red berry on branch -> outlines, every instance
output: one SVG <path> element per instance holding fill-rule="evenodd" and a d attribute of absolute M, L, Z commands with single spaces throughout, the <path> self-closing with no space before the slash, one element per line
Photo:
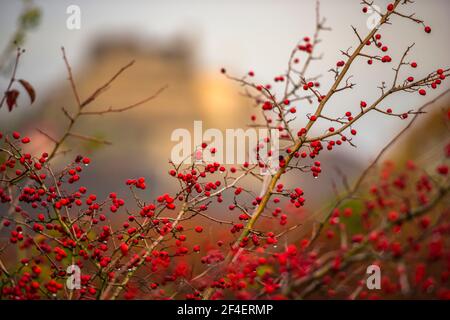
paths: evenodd
<path fill-rule="evenodd" d="M 127 255 L 129 248 L 127 244 L 126 243 L 122 243 L 120 246 L 120 248 L 122 255 Z"/>
<path fill-rule="evenodd" d="M 399 216 L 399 215 L 397 211 L 390 211 L 388 214 L 388 220 L 392 222 L 394 222 L 398 220 Z"/>
<path fill-rule="evenodd" d="M 392 60 L 392 58 L 388 55 L 384 55 L 386 56 L 383 56 L 381 61 L 384 63 L 389 62 L 393 61 Z"/>
<path fill-rule="evenodd" d="M 27 144 L 31 141 L 29 137 L 25 137 L 20 141 L 24 144 Z"/>
<path fill-rule="evenodd" d="M 442 175 L 447 175 L 449 171 L 449 167 L 446 165 L 441 165 L 437 167 L 437 172 Z"/>

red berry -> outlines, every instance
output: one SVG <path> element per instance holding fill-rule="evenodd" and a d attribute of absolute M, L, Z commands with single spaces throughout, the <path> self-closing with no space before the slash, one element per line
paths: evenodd
<path fill-rule="evenodd" d="M 437 172 L 442 175 L 447 175 L 449 171 L 449 167 L 446 165 L 442 165 L 438 167 L 437 168 Z"/>
<path fill-rule="evenodd" d="M 420 223 L 421 227 L 425 229 L 430 225 L 431 221 L 430 217 L 429 216 L 425 216 L 420 219 Z"/>
<path fill-rule="evenodd" d="M 396 211 L 391 211 L 388 213 L 388 217 L 389 221 L 394 222 L 398 220 L 399 216 L 398 212 Z"/>
<path fill-rule="evenodd" d="M 129 247 L 128 246 L 126 243 L 122 243 L 120 246 L 120 249 L 122 253 L 122 255 L 126 255 L 128 252 Z"/>
<path fill-rule="evenodd" d="M 386 55 L 382 57 L 382 61 L 383 63 L 390 62 L 391 62 L 392 58 L 388 55 Z"/>
<path fill-rule="evenodd" d="M 22 138 L 21 142 L 24 144 L 26 144 L 30 142 L 31 141 L 29 137 L 26 137 Z"/>

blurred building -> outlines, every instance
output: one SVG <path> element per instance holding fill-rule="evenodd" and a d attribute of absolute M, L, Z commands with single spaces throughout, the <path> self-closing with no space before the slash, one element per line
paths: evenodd
<path fill-rule="evenodd" d="M 130 36 L 103 37 L 95 42 L 82 67 L 73 71 L 81 99 L 86 98 L 104 83 L 123 66 L 135 59 L 135 64 L 114 81 L 108 89 L 86 108 L 88 112 L 128 106 L 149 96 L 165 85 L 169 88 L 155 99 L 129 111 L 81 118 L 73 132 L 111 141 L 112 145 L 106 146 L 73 138 L 62 149 L 71 149 L 70 158 L 78 153 L 90 155 L 94 161 L 83 178 L 85 184 L 100 195 L 106 195 L 111 191 L 122 191 L 127 194 L 123 184 L 126 179 L 143 176 L 147 178 L 149 187 L 148 200 L 156 194 L 178 190 L 178 184 L 167 175 L 171 150 L 176 143 L 170 140 L 172 131 L 178 128 L 186 128 L 192 132 L 194 120 L 203 120 L 203 130 L 210 128 L 245 128 L 253 110 L 250 101 L 240 94 L 241 88 L 231 81 L 224 78 L 217 69 L 215 73 L 204 73 L 196 66 L 194 45 L 183 37 L 163 43 Z M 338 152 L 324 152 L 319 156 L 324 174 L 318 179 L 314 179 L 310 173 L 299 173 L 285 178 L 283 184 L 303 187 L 307 196 L 307 209 L 314 210 L 328 206 L 335 196 L 334 183 L 337 189 L 342 188 L 344 178 L 350 181 L 366 167 L 358 157 L 354 157 L 355 148 L 343 145 Z M 41 128 L 54 137 L 61 137 L 68 123 L 60 108 L 75 110 L 76 102 L 66 76 L 50 92 L 42 104 L 34 109 L 35 115 L 31 121 L 27 118 L 20 128 L 27 127 L 33 134 L 33 140 L 42 142 L 42 149 L 48 150 L 51 143 L 48 139 L 36 132 L 34 128 Z M 61 165 L 71 160 L 66 157 L 59 157 Z M 253 182 L 243 186 L 258 188 Z"/>
<path fill-rule="evenodd" d="M 87 116 L 81 119 L 73 131 L 81 134 L 111 141 L 113 146 L 103 146 L 77 139 L 71 138 L 66 147 L 84 154 L 92 152 L 95 176 L 88 178 L 94 186 L 103 191 L 108 192 L 110 186 L 117 186 L 126 179 L 139 176 L 144 176 L 151 179 L 151 185 L 156 186 L 159 191 L 163 190 L 170 179 L 166 179 L 171 148 L 176 144 L 170 140 L 172 131 L 178 128 L 193 130 L 193 120 L 202 120 L 204 128 L 217 128 L 221 129 L 243 127 L 248 121 L 251 109 L 248 101 L 239 95 L 239 91 L 235 84 L 221 77 L 219 70 L 215 74 L 202 73 L 196 67 L 194 61 L 194 52 L 190 43 L 182 39 L 175 39 L 167 43 L 144 43 L 141 39 L 130 37 L 105 37 L 95 43 L 81 70 L 74 70 L 74 74 L 81 99 L 86 98 L 123 66 L 135 59 L 135 64 L 114 81 L 108 89 L 85 109 L 91 111 L 125 107 L 149 96 L 167 84 L 167 89 L 157 98 L 129 111 L 98 116 Z M 61 106 L 74 111 L 76 103 L 68 81 L 61 81 L 39 109 L 36 115 L 40 119 L 40 125 L 35 126 L 43 129 L 52 136 L 59 137 L 67 125 L 67 120 L 61 112 Z M 35 136 L 44 142 L 46 138 Z"/>

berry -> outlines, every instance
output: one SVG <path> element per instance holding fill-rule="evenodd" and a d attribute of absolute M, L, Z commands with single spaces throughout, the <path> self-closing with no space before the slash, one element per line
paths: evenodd
<path fill-rule="evenodd" d="M 31 141 L 29 137 L 25 137 L 24 138 L 23 137 L 21 141 L 23 144 L 27 144 Z"/>

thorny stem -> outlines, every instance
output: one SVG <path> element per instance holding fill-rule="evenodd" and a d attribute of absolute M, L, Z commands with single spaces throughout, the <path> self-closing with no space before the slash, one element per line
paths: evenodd
<path fill-rule="evenodd" d="M 379 27 L 385 23 L 392 12 L 387 11 L 381 18 L 379 25 L 374 27 L 358 46 L 350 56 L 334 83 L 324 98 L 320 102 L 314 114 L 317 118 L 320 116 L 326 104 L 336 91 L 344 78 L 353 62 L 358 56 L 368 41 L 376 34 L 379 29 Z M 265 209 L 272 195 L 274 189 L 277 183 L 285 171 L 285 168 L 280 168 L 271 179 L 259 205 L 256 208 L 251 217 L 246 224 L 240 235 L 233 245 L 234 248 L 238 248 L 243 238 L 248 236 L 251 231 Z M 305 142 L 314 141 L 325 137 L 319 137 L 312 140 L 306 138 L 307 134 L 316 121 L 310 120 L 305 127 L 306 133 L 300 137 L 292 149 L 292 153 L 288 154 L 285 160 L 286 166 L 290 163 L 295 153 L 302 147 Z M 223 262 L 223 265 L 227 266 L 234 260 L 236 255 L 239 255 L 241 251 L 230 250 Z M 210 299 L 215 290 L 210 286 L 202 295 L 202 299 Z M 374 104 L 373 108 L 381 101 L 383 100 L 385 96 L 381 96 Z M 401 0 L 396 0 L 394 4 L 394 9 L 398 6 Z M 351 124 L 347 124 L 341 131 L 345 130 Z M 359 118 L 367 112 L 359 114 Z"/>
<path fill-rule="evenodd" d="M 0 102 L 0 109 L 1 109 L 6 99 L 7 95 L 6 93 L 11 89 L 12 85 L 16 79 L 16 75 L 19 62 L 21 56 L 24 51 L 20 48 L 17 48 L 16 58 L 14 64 L 12 74 L 8 85 L 6 89 Z"/>
<path fill-rule="evenodd" d="M 416 113 L 410 122 L 382 149 L 370 164 L 363 172 L 356 181 L 352 188 L 347 193 L 345 196 L 340 198 L 319 225 L 317 229 L 312 236 L 310 241 L 309 246 L 312 246 L 314 242 L 318 239 L 325 224 L 331 216 L 333 210 L 343 203 L 347 199 L 351 198 L 357 191 L 372 169 L 377 165 L 379 161 L 382 157 L 404 134 L 416 121 L 421 113 Z M 434 99 L 426 103 L 419 108 L 418 111 L 421 112 L 434 103 L 445 96 L 450 92 L 450 89 L 443 92 Z"/>
<path fill-rule="evenodd" d="M 289 154 L 284 158 L 285 164 L 274 175 L 264 177 L 260 193 L 261 200 L 254 210 L 234 244 L 221 264 L 226 267 L 233 263 L 245 249 L 240 247 L 243 239 L 252 233 L 256 233 L 255 226 L 267 207 L 272 195 L 277 194 L 274 190 L 284 173 L 295 166 L 289 165 L 297 151 L 310 142 L 321 141 L 336 135 L 340 135 L 354 123 L 370 111 L 384 112 L 376 108 L 380 102 L 393 93 L 400 91 L 414 90 L 418 87 L 427 85 L 438 76 L 433 73 L 424 79 L 410 84 L 396 85 L 399 71 L 411 46 L 410 45 L 403 55 L 397 68 L 392 87 L 385 92 L 384 84 L 381 96 L 370 106 L 364 109 L 349 122 L 337 120 L 342 126 L 335 131 L 311 138 L 307 136 L 316 121 L 310 118 L 305 128 L 305 133 L 298 138 L 294 137 L 289 128 L 289 123 L 284 116 L 282 107 L 278 104 L 274 95 L 267 88 L 262 88 L 263 95 L 271 100 L 279 112 L 280 118 L 294 143 Z M 63 57 L 67 70 L 70 83 L 78 108 L 73 115 L 63 108 L 63 112 L 70 121 L 66 131 L 60 139 L 55 139 L 43 132 L 55 145 L 49 156 L 48 162 L 54 157 L 63 143 L 70 137 L 102 143 L 109 142 L 78 134 L 72 131 L 77 120 L 84 115 L 100 115 L 126 111 L 153 99 L 166 88 L 164 87 L 151 96 L 128 106 L 116 109 L 111 107 L 98 111 L 86 111 L 85 107 L 95 100 L 98 96 L 108 89 L 110 84 L 124 71 L 134 64 L 134 60 L 123 67 L 108 81 L 94 92 L 84 101 L 80 99 L 72 73 L 71 67 L 67 59 L 64 48 L 62 48 Z M 156 247 L 165 241 L 165 234 L 160 233 L 156 238 L 144 237 L 145 246 L 135 246 L 141 250 L 138 256 L 138 260 L 132 259 L 116 275 L 113 281 L 108 282 L 108 272 L 119 264 L 123 256 L 116 256 L 120 249 L 116 246 L 111 256 L 116 258 L 106 268 L 102 268 L 93 257 L 91 260 L 98 270 L 94 277 L 100 277 L 102 282 L 97 294 L 96 299 L 117 299 L 128 283 Z M 311 89 L 319 102 L 314 114 L 316 118 L 332 119 L 322 114 L 325 106 L 334 94 L 352 86 L 347 83 L 350 77 L 345 80 L 345 87 L 339 87 L 357 56 L 371 57 L 361 52 L 367 42 L 374 37 L 380 26 L 388 22 L 388 17 L 393 14 L 411 19 L 413 17 L 399 14 L 395 9 L 402 0 L 395 0 L 393 11 L 385 13 L 381 18 L 380 24 L 369 32 L 363 40 L 353 27 L 360 43 L 353 53 L 342 52 L 348 58 L 341 71 L 335 70 L 335 81 L 325 96 L 321 96 L 318 90 Z M 231 183 L 207 196 L 188 199 L 190 193 L 184 199 L 181 209 L 174 218 L 170 217 L 172 231 L 185 217 L 191 211 L 194 216 L 198 214 L 219 223 L 233 224 L 233 222 L 213 218 L 195 209 L 195 205 L 206 201 L 228 189 L 233 188 L 241 178 L 252 172 L 248 170 Z M 411 122 L 383 149 L 355 183 L 347 198 L 356 192 L 364 179 L 385 152 L 412 124 L 426 107 L 449 92 L 449 89 L 436 98 L 419 108 Z M 68 237 L 75 241 L 76 246 L 87 252 L 86 248 L 75 234 L 73 227 L 75 222 L 71 220 L 67 207 L 65 207 L 67 220 L 56 207 L 52 206 L 57 220 Z M 300 73 L 300 84 L 296 84 L 290 78 L 292 54 L 290 60 L 284 97 L 290 97 L 306 80 L 304 76 L 309 63 L 315 59 L 311 51 Z M 295 282 L 292 286 L 302 286 L 309 283 L 301 297 L 307 295 L 316 285 L 315 281 L 331 270 L 331 266 L 326 264 L 305 279 Z M 439 196 L 426 206 L 418 209 L 401 218 L 397 223 L 419 216 L 439 203 L 447 195 L 449 188 L 441 188 Z M 370 255 L 359 255 L 359 250 L 369 243 L 366 241 L 345 252 L 344 263 L 348 264 L 359 259 L 365 259 Z M 319 18 L 318 4 L 316 11 L 317 16 L 316 31 L 312 41 L 314 49 L 318 41 L 319 31 L 325 29 Z M 142 224 L 137 222 L 143 235 L 153 228 L 146 218 Z M 203 300 L 211 298 L 215 290 L 210 286 L 202 295 Z M 310 241 L 309 246 L 318 238 L 327 219 L 326 218 Z M 209 268 L 190 281 L 195 280 L 209 273 L 214 268 Z M 300 225 L 296 225 L 277 235 L 279 237 Z M 47 167 L 53 178 L 55 186 L 57 186 L 57 180 L 51 169 Z M 129 243 L 139 235 L 132 235 L 124 242 Z M 236 206 L 247 214 L 247 209 L 237 204 L 235 199 Z M 0 267 L 8 276 L 8 272 L 0 260 Z M 34 173 L 33 168 L 26 164 L 28 172 Z M 135 196 L 138 206 L 142 207 L 143 203 Z M 38 181 L 44 190 L 48 190 L 42 181 Z M 56 187 L 58 197 L 62 197 L 60 190 Z M 34 242 L 37 248 L 44 254 L 38 243 Z M 47 256 L 51 263 L 58 268 L 48 255 Z M 289 91 L 290 80 L 294 87 Z M 382 231 L 392 225 L 384 225 Z M 255 86 L 240 80 L 245 85 Z M 147 243 L 146 239 L 152 239 L 151 244 Z M 163 212 L 164 206 L 156 216 Z M 178 194 L 184 194 L 184 189 Z M 444 75 L 450 70 L 446 69 Z M 14 70 L 13 81 L 17 62 Z M 335 207 L 341 203 L 341 199 Z"/>
<path fill-rule="evenodd" d="M 63 58 L 65 63 L 71 88 L 75 98 L 77 106 L 76 112 L 72 115 L 64 108 L 61 108 L 65 116 L 70 120 L 64 134 L 57 140 L 41 130 L 37 130 L 55 144 L 47 159 L 47 164 L 52 160 L 68 137 L 72 137 L 85 140 L 94 141 L 99 143 L 110 144 L 110 141 L 102 140 L 72 132 L 74 126 L 81 116 L 98 115 L 123 112 L 137 107 L 157 97 L 163 91 L 168 87 L 164 86 L 148 97 L 125 107 L 115 109 L 111 107 L 101 111 L 84 111 L 85 107 L 91 103 L 101 94 L 107 90 L 114 80 L 135 63 L 132 61 L 120 69 L 103 85 L 91 94 L 86 100 L 82 101 L 79 95 L 73 75 L 71 66 L 67 58 L 64 47 L 61 47 Z M 75 242 L 77 246 L 86 252 L 88 252 L 87 248 L 79 241 L 72 230 L 73 224 L 67 211 L 68 224 L 64 221 L 60 210 L 53 205 L 52 208 L 58 222 L 61 226 L 66 234 Z M 13 72 L 10 82 L 7 88 L 8 91 L 15 80 L 15 76 L 19 60 L 22 50 L 18 49 Z M 92 259 L 90 259 L 98 271 L 97 275 L 100 275 L 102 271 L 100 264 Z M 38 177 L 33 168 L 25 162 L 24 164 L 29 172 L 33 173 L 37 177 Z M 48 192 L 47 186 L 39 179 L 37 181 L 44 190 Z M 55 177 L 49 166 L 47 166 L 53 177 L 56 187 L 57 182 Z M 157 246 L 162 239 L 157 239 L 151 247 Z M 0 106 L 2 105 L 7 95 L 4 95 L 1 101 Z M 20 180 L 27 175 L 18 176 L 17 180 Z M 19 152 L 11 143 L 10 147 Z M 108 277 L 103 277 L 105 282 Z M 14 155 L 10 153 L 13 157 L 19 159 Z M 58 188 L 57 188 L 59 196 L 61 196 Z M 26 223 L 22 225 L 29 227 Z M 39 245 L 35 243 L 38 248 L 39 250 Z M 7 150 L 0 150 L 6 152 Z M 51 237 L 51 239 L 58 240 Z"/>
<path fill-rule="evenodd" d="M 400 218 L 394 223 L 388 223 L 384 226 L 377 230 L 379 232 L 386 231 L 394 225 L 400 225 L 404 222 L 411 220 L 422 215 L 438 205 L 446 198 L 450 191 L 450 186 L 447 186 L 440 189 L 438 195 L 427 205 L 419 208 L 405 215 Z M 309 277 L 301 279 L 293 283 L 292 288 L 309 283 L 314 280 L 322 278 L 325 274 L 329 273 L 333 269 L 331 264 L 327 264 L 320 268 L 313 273 Z M 365 247 L 370 244 L 367 238 L 366 240 L 356 245 L 346 252 L 343 258 L 343 264 L 345 264 L 361 260 L 355 260 L 354 257 Z M 308 288 L 307 291 L 302 294 L 301 298 L 306 297 L 304 296 L 312 292 L 312 288 Z M 363 259 L 367 258 L 368 256 L 364 254 Z M 317 282 L 314 286 L 318 286 Z"/>
<path fill-rule="evenodd" d="M 140 256 L 140 260 L 137 264 L 133 265 L 131 270 L 128 270 L 128 267 L 125 267 L 124 272 L 128 272 L 127 273 L 121 282 L 113 291 L 112 295 L 108 299 L 115 300 L 124 288 L 133 275 L 139 268 L 143 264 L 144 264 L 147 256 L 151 254 L 153 249 L 157 247 L 165 237 L 164 235 L 160 235 L 148 248 L 145 248 Z M 172 225 L 174 229 L 186 212 L 186 201 L 182 207 Z M 107 298 L 110 292 L 114 287 L 111 285 L 105 289 L 100 298 L 103 299 Z"/>
<path fill-rule="evenodd" d="M 86 106 L 92 103 L 97 97 L 108 89 L 112 82 L 116 80 L 122 73 L 134 64 L 134 61 L 132 61 L 120 69 L 103 85 L 92 93 L 88 98 L 83 101 L 80 98 L 73 75 L 70 63 L 69 62 L 64 47 L 62 47 L 61 50 L 68 74 L 68 78 L 77 104 L 77 109 L 73 115 L 63 108 L 63 112 L 69 120 L 69 124 L 60 140 L 51 139 L 55 144 L 49 155 L 48 160 L 51 160 L 57 153 L 59 149 L 68 137 L 73 137 L 86 140 L 87 139 L 93 141 L 98 140 L 97 142 L 109 144 L 108 142 L 90 137 L 86 137 L 72 132 L 74 126 L 79 118 L 84 115 L 101 115 L 109 113 L 114 113 L 123 112 L 137 107 L 155 98 L 168 87 L 164 86 L 157 91 L 152 95 L 128 106 L 116 109 L 110 107 L 105 110 L 99 111 L 85 111 Z"/>

